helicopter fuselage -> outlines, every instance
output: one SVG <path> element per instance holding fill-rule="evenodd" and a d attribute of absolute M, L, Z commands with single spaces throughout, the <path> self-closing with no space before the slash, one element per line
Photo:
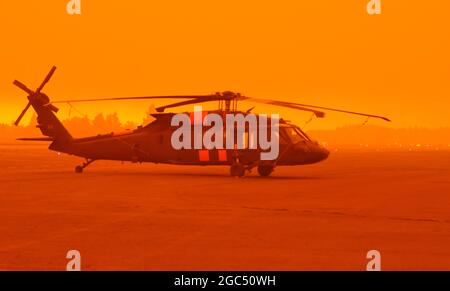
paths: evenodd
<path fill-rule="evenodd" d="M 311 139 L 302 131 L 297 126 L 289 124 L 280 119 L 279 128 L 279 151 L 278 158 L 272 161 L 261 161 L 261 154 L 263 150 L 259 148 L 251 149 L 247 140 L 245 144 L 247 145 L 240 149 L 204 149 L 174 149 L 171 143 L 172 135 L 175 129 L 170 126 L 170 119 L 173 114 L 157 114 L 157 119 L 149 125 L 121 133 L 113 133 L 78 139 L 63 143 L 56 141 L 50 145 L 50 149 L 56 151 L 78 156 L 93 160 L 108 160 L 161 163 L 185 165 L 230 165 L 237 162 L 247 166 L 256 165 L 261 163 L 275 165 L 302 165 L 320 162 L 328 157 L 329 151 Z"/>

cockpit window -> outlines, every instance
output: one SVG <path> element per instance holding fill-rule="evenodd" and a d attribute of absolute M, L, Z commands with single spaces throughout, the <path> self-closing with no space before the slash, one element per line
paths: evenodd
<path fill-rule="evenodd" d="M 298 127 L 295 127 L 296 132 L 305 139 L 309 141 L 311 140 L 307 134 Z"/>
<path fill-rule="evenodd" d="M 285 130 L 285 132 L 288 137 L 292 143 L 296 143 L 301 142 L 306 140 L 310 140 L 308 136 L 300 129 L 296 127 L 286 127 Z"/>

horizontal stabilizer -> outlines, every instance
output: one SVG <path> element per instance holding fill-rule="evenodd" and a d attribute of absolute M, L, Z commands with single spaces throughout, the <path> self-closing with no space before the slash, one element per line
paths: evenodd
<path fill-rule="evenodd" d="M 23 141 L 54 141 L 54 139 L 49 137 L 43 137 L 41 138 L 19 138 L 16 140 Z"/>

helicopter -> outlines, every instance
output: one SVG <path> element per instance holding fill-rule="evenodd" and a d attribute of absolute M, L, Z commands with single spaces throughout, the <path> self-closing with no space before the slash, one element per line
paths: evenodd
<path fill-rule="evenodd" d="M 331 111 L 362 116 L 384 120 L 390 122 L 388 118 L 381 116 L 313 105 L 249 97 L 229 91 L 207 95 L 151 96 L 83 99 L 52 101 L 42 90 L 54 74 L 56 69 L 54 65 L 39 87 L 33 91 L 16 79 L 13 84 L 27 93 L 28 103 L 14 123 L 17 127 L 30 106 L 34 109 L 37 115 L 37 126 L 45 137 L 35 138 L 17 138 L 22 141 L 50 141 L 49 150 L 85 158 L 85 162 L 75 167 L 75 173 L 82 173 L 84 169 L 94 162 L 100 160 L 128 161 L 135 163 L 149 162 L 157 164 L 196 165 L 203 166 L 216 165 L 229 166 L 231 177 L 242 177 L 256 167 L 258 174 L 263 177 L 267 177 L 279 166 L 288 166 L 314 164 L 327 159 L 330 153 L 326 148 L 311 138 L 298 126 L 281 118 L 274 123 L 259 124 L 259 131 L 263 126 L 268 129 L 277 128 L 276 135 L 279 152 L 275 159 L 267 160 L 261 158 L 264 149 L 258 146 L 248 147 L 249 125 L 245 123 L 240 125 L 234 123 L 232 133 L 228 132 L 227 139 L 230 135 L 236 135 L 239 130 L 247 137 L 243 145 L 224 148 L 190 148 L 176 149 L 171 142 L 175 129 L 172 122 L 177 113 L 165 112 L 170 108 L 215 101 L 219 104 L 217 109 L 209 112 L 221 117 L 231 114 L 239 114 L 245 117 L 251 114 L 252 108 L 246 111 L 240 111 L 237 106 L 239 101 L 247 101 L 309 112 L 319 118 L 325 117 L 324 111 Z M 55 104 L 82 102 L 117 101 L 126 100 L 141 100 L 150 99 L 183 100 L 155 108 L 157 113 L 151 114 L 154 120 L 148 124 L 139 126 L 135 129 L 122 133 L 111 133 L 79 138 L 74 138 L 56 116 L 58 109 Z M 185 113 L 193 121 L 194 111 Z M 195 127 L 195 121 L 190 126 Z"/>

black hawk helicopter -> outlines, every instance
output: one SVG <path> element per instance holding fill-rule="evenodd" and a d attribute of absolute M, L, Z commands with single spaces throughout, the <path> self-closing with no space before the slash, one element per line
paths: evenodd
<path fill-rule="evenodd" d="M 329 151 L 318 143 L 310 138 L 300 127 L 282 119 L 278 121 L 279 133 L 279 156 L 274 160 L 267 161 L 260 158 L 261 149 L 248 147 L 228 149 L 189 149 L 175 150 L 171 144 L 171 137 L 175 129 L 171 124 L 171 120 L 176 113 L 165 113 L 166 109 L 187 105 L 215 101 L 220 102 L 217 110 L 210 112 L 223 116 L 230 113 L 248 115 L 252 109 L 245 112 L 237 110 L 237 101 L 246 101 L 290 108 L 296 110 L 311 112 L 317 117 L 322 118 L 326 115 L 322 110 L 338 112 L 357 115 L 389 121 L 386 117 L 312 105 L 248 97 L 232 92 L 226 92 L 207 95 L 183 96 L 154 96 L 67 100 L 50 102 L 49 97 L 41 91 L 54 74 L 57 67 L 53 67 L 39 87 L 34 91 L 15 79 L 13 84 L 25 91 L 28 95 L 28 103 L 15 122 L 16 127 L 29 108 L 33 107 L 37 114 L 37 126 L 45 137 L 41 138 L 18 138 L 24 141 L 46 141 L 51 142 L 49 149 L 55 151 L 85 158 L 85 162 L 75 168 L 76 173 L 82 173 L 87 166 L 98 160 L 107 160 L 161 163 L 185 165 L 229 165 L 231 176 L 242 177 L 248 171 L 256 167 L 260 176 L 269 176 L 277 166 L 302 165 L 316 163 L 326 159 L 329 155 Z M 177 99 L 186 100 L 173 103 L 156 108 L 157 113 L 151 115 L 156 119 L 149 124 L 124 133 L 113 133 L 81 138 L 74 138 L 55 115 L 59 109 L 53 104 L 62 103 L 87 102 L 117 100 L 138 100 L 140 99 Z"/>

